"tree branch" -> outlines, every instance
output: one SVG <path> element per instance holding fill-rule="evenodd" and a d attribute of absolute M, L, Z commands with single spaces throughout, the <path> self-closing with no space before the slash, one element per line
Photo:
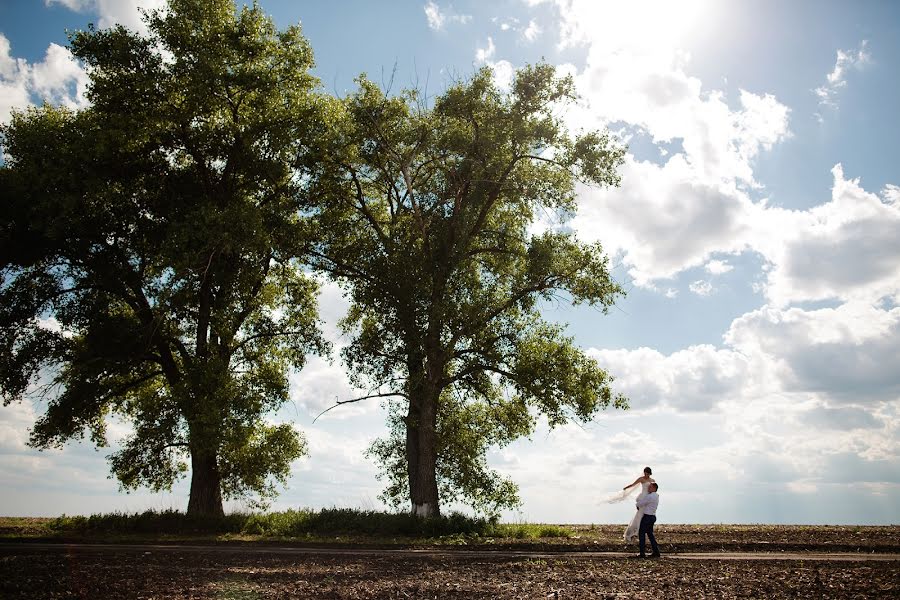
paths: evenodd
<path fill-rule="evenodd" d="M 387 393 L 369 395 L 353 399 L 341 401 L 337 401 L 335 404 L 321 412 L 312 420 L 313 425 L 319 417 L 339 406 L 374 398 L 391 397 L 399 396 L 400 397 L 409 398 L 407 394 L 400 392 L 393 392 Z"/>
<path fill-rule="evenodd" d="M 353 167 L 349 165 L 342 165 L 350 174 L 356 190 L 356 194 L 358 203 L 357 207 L 365 218 L 369 223 L 382 243 L 386 248 L 390 246 L 390 241 L 372 214 L 367 205 L 361 184 Z"/>

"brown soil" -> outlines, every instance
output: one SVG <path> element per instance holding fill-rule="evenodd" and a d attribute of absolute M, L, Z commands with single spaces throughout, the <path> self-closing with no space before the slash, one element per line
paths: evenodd
<path fill-rule="evenodd" d="M 641 561 L 617 558 L 544 558 L 467 556 L 466 551 L 440 556 L 378 556 L 290 555 L 243 552 L 108 550 L 55 552 L 30 550 L 27 544 L 14 549 L 0 550 L 0 597 L 9 600 L 75 598 L 147 599 L 154 598 L 190 599 L 375 598 L 653 598 L 889 598 L 900 597 L 899 562 L 866 562 L 675 560 Z"/>
<path fill-rule="evenodd" d="M 156 598 L 249 600 L 279 598 L 649 598 L 900 598 L 900 561 L 886 554 L 900 552 L 900 527 L 821 527 L 753 525 L 660 525 L 655 529 L 664 555 L 686 552 L 765 552 L 806 553 L 800 560 L 724 560 L 725 554 L 694 560 L 637 561 L 614 557 L 553 554 L 562 551 L 634 551 L 621 541 L 621 525 L 573 526 L 574 537 L 531 540 L 452 538 L 435 547 L 417 540 L 393 545 L 371 539 L 364 546 L 434 548 L 442 554 L 391 554 L 376 550 L 366 555 L 335 555 L 339 545 L 330 544 L 310 553 L 277 553 L 272 545 L 291 546 L 292 539 L 245 545 L 233 543 L 209 549 L 179 548 L 166 550 L 137 546 L 95 547 L 91 550 L 43 548 L 33 540 L 0 546 L 0 598 L 7 600 L 76 598 L 147 599 Z M 842 560 L 833 562 L 815 559 L 812 553 L 859 552 L 887 561 Z M 545 551 L 545 556 L 504 556 L 503 550 Z M 494 553 L 470 552 L 474 548 L 498 551 Z"/>

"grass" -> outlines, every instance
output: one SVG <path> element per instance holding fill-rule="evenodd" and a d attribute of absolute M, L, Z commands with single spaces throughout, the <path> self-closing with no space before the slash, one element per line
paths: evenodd
<path fill-rule="evenodd" d="M 62 516 L 52 519 L 0 518 L 0 537 L 38 537 L 143 538 L 148 537 L 173 538 L 218 536 L 227 539 L 282 539 L 301 538 L 308 541 L 340 541 L 341 536 L 377 542 L 399 537 L 409 540 L 423 539 L 438 543 L 461 544 L 493 538 L 515 539 L 568 538 L 573 534 L 569 528 L 553 525 L 500 523 L 495 520 L 454 513 L 436 518 L 422 518 L 409 514 L 333 508 L 320 510 L 294 510 L 266 513 L 234 513 L 219 517 L 194 517 L 174 510 L 154 511 L 133 514 L 117 513 L 97 514 L 89 516 Z"/>

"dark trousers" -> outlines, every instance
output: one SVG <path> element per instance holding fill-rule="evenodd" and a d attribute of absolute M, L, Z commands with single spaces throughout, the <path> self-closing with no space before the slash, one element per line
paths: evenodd
<path fill-rule="evenodd" d="M 653 554 L 657 555 L 659 554 L 659 550 L 653 530 L 656 519 L 656 515 L 644 515 L 640 523 L 639 530 L 639 551 L 642 556 L 645 552 L 645 536 L 649 538 Z"/>

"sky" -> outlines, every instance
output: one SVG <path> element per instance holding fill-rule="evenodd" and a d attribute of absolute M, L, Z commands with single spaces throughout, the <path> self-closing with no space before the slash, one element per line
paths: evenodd
<path fill-rule="evenodd" d="M 591 423 L 549 429 L 541 422 L 533 436 L 489 453 L 489 464 L 519 484 L 523 505 L 502 517 L 512 522 L 627 523 L 634 507 L 603 502 L 650 465 L 660 485 L 660 523 L 900 524 L 900 167 L 895 144 L 900 137 L 900 2 L 686 0 L 678 2 L 563 0 L 335 2 L 258 1 L 280 28 L 300 22 L 316 54 L 315 72 L 327 93 L 346 95 L 362 71 L 393 91 L 415 86 L 434 96 L 484 65 L 492 68 L 498 85 L 507 87 L 515 69 L 543 59 L 574 78 L 581 100 L 564 115 L 572 131 L 606 128 L 629 146 L 618 189 L 579 188 L 577 214 L 569 223 L 537 223 L 536 227 L 568 227 L 586 242 L 601 241 L 627 294 L 608 314 L 558 301 L 541 306 L 545 318 L 565 324 L 577 343 L 615 377 L 613 388 L 631 398 L 629 411 L 604 411 Z M 382 508 L 377 466 L 363 455 L 371 442 L 385 433 L 383 408 L 376 401 L 349 405 L 312 420 L 337 400 L 355 397 L 339 362 L 313 357 L 291 380 L 291 401 L 270 419 L 294 424 L 307 438 L 311 455 L 293 464 L 291 478 L 272 508 L 332 507 Z M 60 450 L 34 451 L 24 444 L 41 404 L 15 404 L 0 408 L 0 515 L 52 515 L 187 507 L 187 480 L 169 494 L 121 493 L 104 459 L 130 431 L 124 422 L 110 423 L 110 449 L 74 442 Z M 0 0 L 0 122 L 7 122 L 11 111 L 44 101 L 84 108 L 87 75 L 66 49 L 66 30 L 119 23 L 142 32 L 139 8 L 160 8 L 163 0 Z M 339 349 L 345 342 L 335 324 L 348 306 L 336 285 L 324 283 L 320 299 L 326 334 Z"/>

